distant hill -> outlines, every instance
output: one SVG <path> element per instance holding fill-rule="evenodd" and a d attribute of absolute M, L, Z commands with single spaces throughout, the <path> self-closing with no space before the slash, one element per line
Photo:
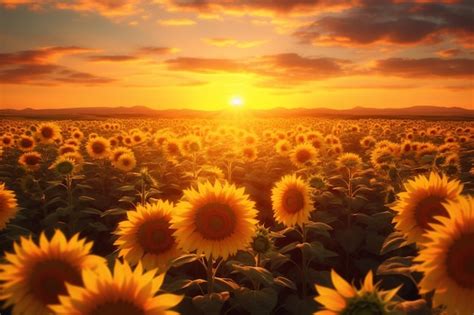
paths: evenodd
<path fill-rule="evenodd" d="M 351 109 L 309 108 L 280 108 L 256 110 L 250 109 L 245 111 L 245 115 L 264 118 L 265 117 L 337 117 L 357 118 L 368 117 L 393 117 L 408 118 L 412 117 L 437 118 L 441 118 L 445 119 L 450 118 L 474 120 L 474 110 L 457 107 L 415 106 L 404 108 L 377 108 L 355 107 Z M 177 118 L 211 118 L 228 117 L 231 110 L 219 110 L 213 111 L 182 109 L 171 109 L 157 110 L 142 106 L 135 106 L 131 107 L 95 107 L 73 108 L 51 109 L 33 109 L 29 108 L 20 110 L 10 109 L 0 109 L 0 117 L 22 117 L 26 118 L 51 119 L 67 118 L 76 119 L 94 119 L 108 117 L 115 117 L 119 118 L 134 117 Z"/>

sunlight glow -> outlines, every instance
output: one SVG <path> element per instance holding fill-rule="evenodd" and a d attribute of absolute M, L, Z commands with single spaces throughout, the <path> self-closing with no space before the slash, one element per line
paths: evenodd
<path fill-rule="evenodd" d="M 233 107 L 242 107 L 244 104 L 244 100 L 239 96 L 234 96 L 230 98 L 229 104 Z"/>

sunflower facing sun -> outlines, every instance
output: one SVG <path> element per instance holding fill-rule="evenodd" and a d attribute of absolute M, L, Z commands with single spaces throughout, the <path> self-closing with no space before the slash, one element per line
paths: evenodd
<path fill-rule="evenodd" d="M 304 223 L 309 221 L 310 213 L 314 208 L 311 202 L 311 195 L 310 186 L 302 179 L 294 174 L 285 176 L 278 182 L 277 182 L 272 190 L 272 194 L 271 198 L 273 207 L 275 220 L 287 226 L 301 225 Z"/>
<path fill-rule="evenodd" d="M 163 274 L 156 276 L 156 270 L 145 272 L 140 263 L 133 271 L 126 262 L 122 263 L 116 259 L 112 275 L 108 267 L 101 268 L 100 272 L 96 272 L 89 270 L 82 271 L 82 278 L 84 283 L 83 287 L 67 284 L 67 291 L 68 295 L 61 295 L 59 298 L 59 303 L 49 307 L 59 315 L 116 315 L 120 314 L 135 315 L 176 315 L 180 313 L 168 310 L 180 303 L 183 297 L 177 295 L 165 293 L 156 295 L 162 285 L 165 275 Z"/>
<path fill-rule="evenodd" d="M 172 204 L 166 201 L 158 200 L 156 203 L 137 206 L 135 211 L 127 211 L 127 219 L 119 223 L 117 231 L 115 233 L 120 237 L 113 243 L 119 247 L 119 256 L 123 257 L 133 265 L 135 265 L 141 260 L 143 266 L 147 269 L 157 268 L 164 269 L 169 261 L 177 257 L 181 252 L 178 248 L 173 234 L 174 230 L 170 228 L 170 222 L 172 213 L 174 208 Z"/>
<path fill-rule="evenodd" d="M 439 224 L 431 224 L 432 229 L 426 234 L 427 242 L 416 259 L 420 264 L 416 270 L 423 272 L 424 276 L 420 283 L 420 295 L 435 290 L 434 297 L 434 305 L 445 304 L 449 314 L 471 314 L 474 308 L 474 197 L 470 196 L 466 197 L 460 196 L 457 202 L 448 202 L 444 206 L 450 217 L 438 217 Z"/>
<path fill-rule="evenodd" d="M 447 212 L 444 205 L 447 202 L 456 201 L 464 186 L 457 180 L 449 180 L 445 175 L 441 176 L 435 173 L 431 173 L 428 177 L 421 175 L 412 180 L 407 181 L 404 186 L 406 191 L 398 194 L 399 199 L 391 208 L 397 213 L 393 220 L 396 228 L 404 234 L 409 243 L 422 242 L 424 239 L 423 234 L 430 229 L 430 224 L 435 222 L 438 216 L 447 216 Z"/>
<path fill-rule="evenodd" d="M 254 202 L 249 199 L 243 188 L 237 188 L 233 185 L 217 182 L 213 184 L 207 182 L 198 184 L 197 190 L 191 188 L 184 191 L 184 196 L 177 206 L 172 221 L 172 228 L 176 230 L 174 234 L 181 248 L 187 251 L 196 251 L 210 257 L 216 258 L 221 257 L 225 259 L 248 245 L 254 236 L 257 222 L 256 217 L 257 213 Z"/>
<path fill-rule="evenodd" d="M 92 246 L 91 242 L 87 243 L 76 234 L 68 241 L 60 230 L 57 230 L 51 240 L 47 239 L 43 232 L 40 237 L 38 246 L 31 238 L 21 238 L 19 244 L 14 244 L 14 253 L 5 253 L 6 263 L 0 265 L 1 298 L 6 300 L 4 307 L 13 306 L 12 310 L 13 314 L 50 314 L 51 312 L 48 308 L 49 304 L 58 303 L 58 295 L 66 293 L 66 283 L 82 285 L 81 270 L 95 269 L 105 265 L 105 258 L 89 254 Z"/>

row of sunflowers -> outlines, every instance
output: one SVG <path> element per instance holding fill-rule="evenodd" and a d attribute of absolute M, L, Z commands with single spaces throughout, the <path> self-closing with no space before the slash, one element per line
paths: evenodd
<path fill-rule="evenodd" d="M 474 192 L 474 127 L 469 121 L 371 120 L 296 119 L 253 119 L 248 121 L 119 119 L 102 121 L 66 121 L 0 120 L 0 244 L 2 251 L 0 266 L 0 298 L 7 313 L 18 314 L 244 314 L 352 314 L 446 314 L 469 315 L 474 312 Z"/>

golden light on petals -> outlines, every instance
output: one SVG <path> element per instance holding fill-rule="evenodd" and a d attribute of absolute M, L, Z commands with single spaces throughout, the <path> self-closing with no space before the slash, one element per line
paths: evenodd
<path fill-rule="evenodd" d="M 136 268 L 132 269 L 126 262 L 122 263 L 116 259 L 112 274 L 108 268 L 101 268 L 100 272 L 95 272 L 88 270 L 82 271 L 83 286 L 67 285 L 67 291 L 68 295 L 64 295 L 59 298 L 59 303 L 51 306 L 50 307 L 57 315 L 115 315 L 119 314 L 136 315 L 174 315 L 178 313 L 168 310 L 181 302 L 183 296 L 165 293 L 157 294 L 163 282 L 165 274 L 156 275 L 156 270 L 144 272 L 141 264 L 138 264 Z"/>
<path fill-rule="evenodd" d="M 449 314 L 468 314 L 474 310 L 474 196 L 460 196 L 457 201 L 450 201 L 444 205 L 449 216 L 437 218 L 439 222 L 431 225 L 432 229 L 426 233 L 426 241 L 415 261 L 419 263 L 416 270 L 425 273 L 419 284 L 421 294 L 434 291 L 434 306 L 445 305 Z"/>
<path fill-rule="evenodd" d="M 436 216 L 447 216 L 447 212 L 444 205 L 447 202 L 456 201 L 464 186 L 457 180 L 450 180 L 444 175 L 441 176 L 435 173 L 431 173 L 428 177 L 421 175 L 412 180 L 407 181 L 404 186 L 406 191 L 398 194 L 398 200 L 391 208 L 396 211 L 396 215 L 394 219 L 395 227 L 404 234 L 410 243 L 419 242 L 424 242 L 423 234 L 430 229 L 430 224 L 436 221 Z"/>
<path fill-rule="evenodd" d="M 108 140 L 102 137 L 96 137 L 89 140 L 86 147 L 87 152 L 91 158 L 96 159 L 103 159 L 108 157 L 110 153 L 110 144 Z"/>
<path fill-rule="evenodd" d="M 119 223 L 118 227 L 115 233 L 119 237 L 114 244 L 119 247 L 119 256 L 125 258 L 130 264 L 135 265 L 141 260 L 146 269 L 158 268 L 165 269 L 168 263 L 173 259 L 180 255 L 181 251 L 179 249 L 173 233 L 175 230 L 170 227 L 170 221 L 174 208 L 172 204 L 166 201 L 158 200 L 157 202 L 144 205 L 138 205 L 135 210 L 127 211 L 127 219 Z"/>
<path fill-rule="evenodd" d="M 5 188 L 5 184 L 0 184 L 0 230 L 4 229 L 11 218 L 15 216 L 17 211 L 17 200 L 14 192 Z"/>
<path fill-rule="evenodd" d="M 196 251 L 215 258 L 221 257 L 226 258 L 240 249 L 244 249 L 250 242 L 255 232 L 257 222 L 254 202 L 249 199 L 243 188 L 237 188 L 233 185 L 207 182 L 198 184 L 197 190 L 192 188 L 185 190 L 183 198 L 177 205 L 175 214 L 172 219 L 172 228 L 176 229 L 174 234 L 182 248 L 187 251 Z"/>
<path fill-rule="evenodd" d="M 45 235 L 41 234 L 38 245 L 30 238 L 21 238 L 19 243 L 14 245 L 14 253 L 6 253 L 6 263 L 0 265 L 0 275 L 2 298 L 6 300 L 6 306 L 13 305 L 12 310 L 13 314 L 51 314 L 48 305 L 59 301 L 58 295 L 66 293 L 66 282 L 81 285 L 81 271 L 99 268 L 105 265 L 105 258 L 89 254 L 93 243 L 86 243 L 84 239 L 79 239 L 77 233 L 68 241 L 61 231 L 57 230 L 51 240 L 47 239 Z"/>
<path fill-rule="evenodd" d="M 302 179 L 294 174 L 285 176 L 278 182 L 277 182 L 272 190 L 272 196 L 271 196 L 275 220 L 288 226 L 301 225 L 304 223 L 309 221 L 310 216 L 310 212 L 314 210 L 311 200 L 311 193 L 310 186 Z"/>

